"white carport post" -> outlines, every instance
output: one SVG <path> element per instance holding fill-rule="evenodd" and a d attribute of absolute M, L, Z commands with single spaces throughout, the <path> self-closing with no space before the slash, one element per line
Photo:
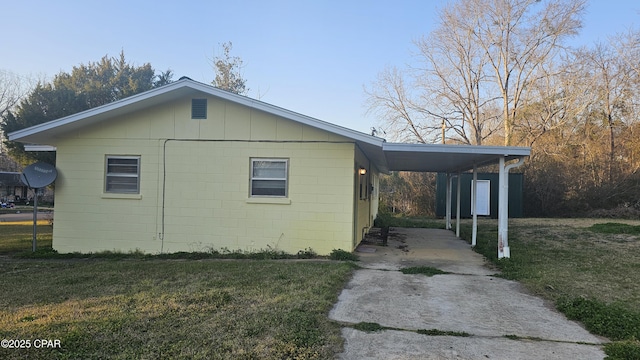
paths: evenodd
<path fill-rule="evenodd" d="M 507 180 L 507 184 L 505 184 L 505 157 L 500 157 L 499 162 L 499 182 L 498 205 L 498 259 L 501 259 L 505 257 L 510 258 L 510 252 L 508 244 L 508 200 L 506 206 L 504 201 L 505 195 L 505 186 L 506 188 L 506 193 L 508 196 L 508 177 Z"/>
<path fill-rule="evenodd" d="M 518 162 L 511 164 L 505 166 L 505 158 L 504 156 L 499 159 L 499 183 L 498 206 L 498 259 L 506 258 L 510 258 L 510 250 L 508 240 L 508 188 L 509 178 L 508 178 L 510 169 L 521 166 L 524 162 L 524 157 L 519 158 Z"/>
<path fill-rule="evenodd" d="M 477 202 L 476 198 L 477 194 L 477 167 L 474 163 L 473 170 L 473 177 L 471 191 L 471 207 L 473 223 L 472 226 L 472 235 L 471 246 L 476 246 L 477 242 Z"/>
<path fill-rule="evenodd" d="M 456 174 L 457 179 L 457 183 L 456 214 L 456 237 L 460 237 L 460 227 L 461 205 L 461 174 L 459 171 L 457 175 Z"/>
<path fill-rule="evenodd" d="M 452 229 L 451 228 L 451 211 L 452 189 L 452 177 L 450 173 L 447 173 L 446 197 L 446 212 L 445 221 L 446 221 L 445 228 L 448 230 Z"/>

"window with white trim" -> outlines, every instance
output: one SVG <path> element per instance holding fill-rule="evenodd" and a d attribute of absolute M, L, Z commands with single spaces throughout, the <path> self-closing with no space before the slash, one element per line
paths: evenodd
<path fill-rule="evenodd" d="M 250 197 L 287 197 L 288 169 L 288 159 L 275 159 L 251 158 L 251 165 L 250 192 Z"/>
<path fill-rule="evenodd" d="M 107 155 L 105 162 L 105 193 L 112 193 L 135 194 L 140 194 L 140 156 L 123 156 Z"/>

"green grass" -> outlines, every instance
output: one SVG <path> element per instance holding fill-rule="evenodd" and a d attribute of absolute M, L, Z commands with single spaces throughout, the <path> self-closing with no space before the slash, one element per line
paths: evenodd
<path fill-rule="evenodd" d="M 608 234 L 623 234 L 640 235 L 640 225 L 635 226 L 627 224 L 619 223 L 597 223 L 588 228 L 588 229 L 594 232 Z"/>
<path fill-rule="evenodd" d="M 380 324 L 371 322 L 359 322 L 361 323 L 354 324 L 352 327 L 357 330 L 365 332 L 376 332 L 384 330 L 389 329 L 389 328 L 381 326 Z"/>
<path fill-rule="evenodd" d="M 352 325 L 351 327 L 357 330 L 365 332 L 376 332 L 385 330 L 408 331 L 414 332 L 418 334 L 426 335 L 431 336 L 448 336 L 465 337 L 469 337 L 472 335 L 466 332 L 446 331 L 435 329 L 427 329 L 409 330 L 383 326 L 377 323 L 369 322 L 361 322 Z"/>
<path fill-rule="evenodd" d="M 424 266 L 419 266 L 421 267 L 412 267 L 400 269 L 403 274 L 423 274 L 427 276 L 431 276 L 443 274 L 447 274 L 449 273 L 436 268 Z"/>
<path fill-rule="evenodd" d="M 23 255 L 31 256 L 31 226 L 2 225 L 0 237 L 0 339 L 44 339 L 61 340 L 61 349 L 0 349 L 0 359 L 168 358 L 199 359 L 329 359 L 342 350 L 340 325 L 328 319 L 327 315 L 354 269 L 353 263 L 321 260 L 292 261 L 288 260 L 253 260 L 281 256 L 268 251 L 258 254 L 234 254 L 242 259 L 215 260 L 207 253 L 149 256 L 139 253 L 125 254 L 109 252 L 69 258 L 51 251 L 51 227 L 40 228 L 39 250 L 34 259 L 23 259 Z M 303 258 L 315 256 L 309 248 L 293 258 Z"/>
<path fill-rule="evenodd" d="M 216 250 L 205 252 L 181 252 L 158 254 L 146 254 L 140 251 L 123 252 L 115 251 L 103 251 L 92 253 L 59 253 L 53 249 L 49 248 L 42 248 L 33 253 L 31 250 L 23 250 L 12 255 L 15 257 L 25 259 L 48 259 L 52 260 L 69 259 L 101 259 L 122 260 L 126 259 L 133 260 L 150 260 L 154 259 L 177 260 L 229 259 L 240 260 L 266 260 L 289 259 L 312 259 L 323 258 L 310 249 L 302 250 L 295 254 L 291 254 L 280 250 L 269 249 L 258 251 L 247 252 L 238 250 L 234 251 L 224 250 L 220 251 Z M 343 260 L 341 259 L 331 259 L 334 260 Z"/>
<path fill-rule="evenodd" d="M 101 260 L 13 260 L 0 263 L 0 276 L 3 280 L 3 290 L 0 296 L 0 337 L 14 339 L 60 339 L 62 349 L 0 349 L 0 359 L 21 358 L 191 358 L 214 359 L 228 358 L 247 359 L 296 358 L 306 359 L 330 358 L 341 349 L 340 325 L 327 320 L 327 314 L 353 269 L 348 263 L 235 260 L 231 261 L 207 260 L 203 261 L 141 260 L 105 261 Z"/>
<path fill-rule="evenodd" d="M 33 225 L 15 225 L 3 223 L 0 223 L 0 254 L 13 254 L 29 252 L 32 250 L 33 229 Z M 37 235 L 36 239 L 37 243 L 37 248 L 41 250 L 51 250 L 52 244 L 52 227 L 48 225 L 37 225 Z"/>
<path fill-rule="evenodd" d="M 421 217 L 411 217 L 399 215 L 382 214 L 380 216 L 383 224 L 387 226 L 393 227 L 416 228 L 440 228 L 444 229 L 444 222 L 441 220 L 427 218 Z"/>
<path fill-rule="evenodd" d="M 356 254 L 342 250 L 338 249 L 333 249 L 329 256 L 329 259 L 333 260 L 346 261 L 359 261 L 359 257 Z"/>
<path fill-rule="evenodd" d="M 640 359 L 640 341 L 636 340 L 632 340 L 628 341 L 621 341 L 612 343 L 605 345 L 605 351 L 608 356 L 607 359 L 610 360 L 636 360 Z"/>
<path fill-rule="evenodd" d="M 469 337 L 472 335 L 470 334 L 465 332 L 449 331 L 444 331 L 436 329 L 420 329 L 422 330 L 417 330 L 417 333 L 425 335 L 434 336 L 448 336 L 465 337 Z"/>
<path fill-rule="evenodd" d="M 485 220 L 480 222 L 475 250 L 485 256 L 499 268 L 503 277 L 521 282 L 531 291 L 556 303 L 557 307 L 570 318 L 581 321 L 590 332 L 624 343 L 613 342 L 605 347 L 605 351 L 612 356 L 614 350 L 633 353 L 640 349 L 629 349 L 639 345 L 640 333 L 640 249 L 640 239 L 637 232 L 638 222 L 629 224 L 605 223 L 595 220 L 568 219 L 564 220 L 542 219 L 511 219 L 509 226 L 510 259 L 497 260 L 497 221 Z M 463 238 L 471 239 L 471 222 L 465 221 L 461 229 Z"/>

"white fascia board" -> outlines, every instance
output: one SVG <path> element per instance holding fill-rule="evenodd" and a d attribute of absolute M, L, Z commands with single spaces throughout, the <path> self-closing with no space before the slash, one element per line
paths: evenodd
<path fill-rule="evenodd" d="M 72 123 L 77 122 L 90 117 L 102 114 L 163 94 L 184 86 L 184 82 L 178 81 L 165 86 L 154 89 L 138 94 L 107 104 L 58 119 L 50 121 L 27 128 L 13 132 L 7 135 L 10 141 L 15 141 L 25 137 L 43 132 Z"/>
<path fill-rule="evenodd" d="M 58 119 L 13 132 L 8 134 L 9 140 L 16 141 L 32 135 L 37 134 L 92 117 L 97 116 L 165 94 L 183 88 L 188 88 L 258 110 L 262 111 L 341 136 L 357 141 L 379 146 L 384 143 L 384 139 L 373 136 L 326 122 L 244 96 L 232 93 L 186 78 L 164 86 L 138 94 L 98 107 Z"/>
<path fill-rule="evenodd" d="M 44 152 L 55 151 L 58 149 L 54 146 L 45 145 L 29 144 L 25 144 L 24 146 L 24 150 L 28 152 Z"/>
<path fill-rule="evenodd" d="M 435 144 L 419 144 L 397 143 L 383 143 L 383 150 L 391 152 L 395 151 L 402 152 L 416 152 L 439 153 L 477 154 L 504 156 L 529 156 L 531 151 L 530 147 L 483 146 L 473 145 L 457 145 Z"/>

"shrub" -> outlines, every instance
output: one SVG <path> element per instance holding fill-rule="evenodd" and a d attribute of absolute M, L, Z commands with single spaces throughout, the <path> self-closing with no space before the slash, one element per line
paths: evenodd
<path fill-rule="evenodd" d="M 359 257 L 355 254 L 343 250 L 337 249 L 333 249 L 329 256 L 329 259 L 333 260 L 344 261 L 358 261 Z"/>
<path fill-rule="evenodd" d="M 374 227 L 383 228 L 387 227 L 387 228 L 391 226 L 391 223 L 393 219 L 391 215 L 387 213 L 379 212 L 374 221 Z"/>
<path fill-rule="evenodd" d="M 306 248 L 308 249 L 300 250 L 296 255 L 296 257 L 299 259 L 311 259 L 317 257 L 317 255 L 314 250 L 310 249 L 312 248 Z"/>

